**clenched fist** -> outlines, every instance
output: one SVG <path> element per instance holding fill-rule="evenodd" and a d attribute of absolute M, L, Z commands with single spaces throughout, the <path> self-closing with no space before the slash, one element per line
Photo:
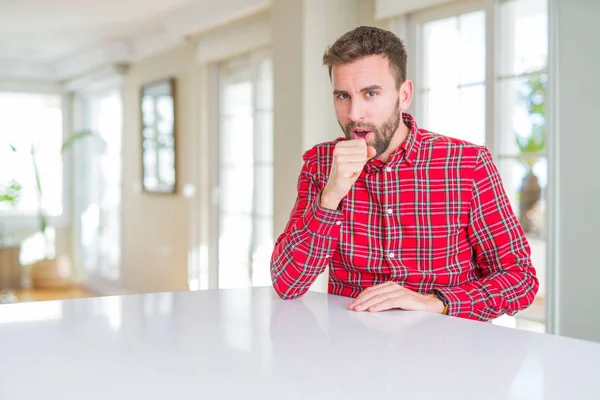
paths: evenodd
<path fill-rule="evenodd" d="M 376 156 L 376 151 L 374 147 L 368 146 L 364 139 L 357 139 L 338 142 L 333 153 L 333 161 L 328 181 L 321 195 L 321 206 L 334 210 L 338 208 L 340 202 L 348 193 L 360 175 L 363 168 L 367 161 Z"/>

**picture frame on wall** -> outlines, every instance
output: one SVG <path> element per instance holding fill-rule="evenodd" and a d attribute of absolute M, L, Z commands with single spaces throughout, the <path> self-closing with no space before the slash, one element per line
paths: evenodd
<path fill-rule="evenodd" d="M 171 194 L 175 193 L 177 188 L 176 121 L 175 113 L 176 107 L 175 78 L 168 78 L 142 85 L 140 98 L 142 153 L 142 186 L 144 193 Z"/>

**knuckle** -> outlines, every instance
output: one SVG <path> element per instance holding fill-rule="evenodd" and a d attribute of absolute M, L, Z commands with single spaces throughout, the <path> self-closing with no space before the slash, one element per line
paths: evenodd
<path fill-rule="evenodd" d="M 346 148 L 342 146 L 336 146 L 334 149 L 333 154 L 336 155 L 342 154 L 344 153 Z"/>

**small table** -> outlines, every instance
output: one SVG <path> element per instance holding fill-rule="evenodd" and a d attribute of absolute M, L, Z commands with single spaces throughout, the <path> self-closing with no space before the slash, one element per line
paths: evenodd
<path fill-rule="evenodd" d="M 392 311 L 380 313 L 358 313 L 347 310 L 349 298 L 310 292 L 296 300 L 281 301 L 271 288 L 242 289 L 148 294 L 0 305 L 0 399 L 184 399 L 457 399 L 600 399 L 600 387 L 597 383 L 600 355 L 599 343 L 516 330 L 479 322 L 418 312 Z"/>

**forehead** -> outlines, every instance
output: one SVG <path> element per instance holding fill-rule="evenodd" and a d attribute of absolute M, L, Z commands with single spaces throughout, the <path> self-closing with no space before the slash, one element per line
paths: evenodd
<path fill-rule="evenodd" d="M 371 55 L 360 59 L 350 63 L 338 65 L 332 67 L 332 83 L 336 89 L 342 89 L 342 86 L 367 86 L 376 84 L 381 86 L 394 85 L 394 78 L 390 69 L 389 61 L 383 55 Z"/>

